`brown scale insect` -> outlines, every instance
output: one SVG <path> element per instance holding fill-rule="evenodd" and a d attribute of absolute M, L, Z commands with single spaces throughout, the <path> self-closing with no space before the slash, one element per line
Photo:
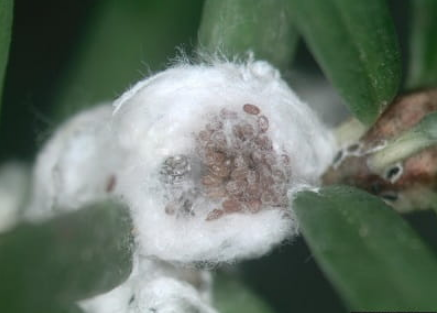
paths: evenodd
<path fill-rule="evenodd" d="M 262 188 L 260 184 L 259 183 L 255 183 L 253 184 L 249 184 L 246 190 L 246 192 L 245 196 L 248 198 L 253 199 L 260 198 L 260 196 L 262 192 Z"/>
<path fill-rule="evenodd" d="M 232 180 L 238 180 L 236 181 L 246 180 L 249 172 L 250 171 L 246 168 L 237 168 L 232 171 L 230 176 Z"/>
<path fill-rule="evenodd" d="M 206 186 L 217 186 L 221 185 L 223 181 L 220 177 L 213 175 L 206 175 L 202 177 L 202 184 Z"/>
<path fill-rule="evenodd" d="M 273 154 L 269 153 L 265 153 L 263 154 L 262 163 L 265 165 L 270 169 L 268 170 L 272 170 L 275 165 L 277 164 L 277 160 L 275 156 Z"/>
<path fill-rule="evenodd" d="M 210 140 L 212 133 L 212 132 L 207 130 L 203 130 L 199 132 L 198 136 L 197 136 L 200 141 L 202 142 L 206 142 Z"/>
<path fill-rule="evenodd" d="M 246 141 L 252 139 L 256 134 L 256 133 L 252 125 L 246 123 L 242 125 L 235 125 L 233 128 L 233 134 L 239 139 L 243 141 Z"/>
<path fill-rule="evenodd" d="M 227 192 L 225 188 L 222 186 L 207 186 L 206 190 L 206 194 L 209 198 L 214 199 L 219 199 L 227 196 Z"/>
<path fill-rule="evenodd" d="M 225 212 L 223 210 L 219 209 L 215 209 L 208 213 L 208 214 L 205 220 L 208 221 L 216 220 L 223 216 Z"/>
<path fill-rule="evenodd" d="M 247 182 L 243 180 L 238 181 L 234 180 L 230 180 L 226 185 L 226 190 L 230 196 L 241 196 L 245 191 L 247 187 Z"/>
<path fill-rule="evenodd" d="M 260 184 L 265 188 L 269 188 L 275 184 L 274 180 L 271 174 L 267 171 L 264 171 L 266 172 L 262 174 L 260 178 Z"/>
<path fill-rule="evenodd" d="M 208 168 L 211 174 L 222 178 L 227 178 L 230 174 L 230 161 L 228 160 L 223 163 L 219 164 L 213 164 L 210 166 Z"/>
<path fill-rule="evenodd" d="M 257 213 L 265 206 L 285 207 L 287 176 L 288 170 L 281 171 L 281 167 L 286 167 L 290 160 L 285 153 L 278 155 L 273 151 L 273 144 L 269 136 L 265 134 L 269 128 L 269 121 L 267 117 L 261 114 L 260 108 L 252 104 L 244 104 L 242 110 L 249 115 L 240 120 L 241 115 L 233 110 L 222 109 L 217 117 L 212 117 L 209 123 L 205 125 L 205 129 L 199 132 L 197 137 L 198 145 L 195 150 L 203 161 L 206 171 L 201 178 L 204 195 L 214 201 L 221 201 L 221 208 L 214 209 L 207 214 L 206 221 L 212 221 L 220 218 L 224 215 L 238 212 Z M 232 132 L 229 136 L 229 127 Z"/>
<path fill-rule="evenodd" d="M 218 152 L 211 150 L 207 150 L 205 154 L 205 160 L 207 165 L 220 164 L 224 163 L 226 159 L 226 155 L 224 153 Z"/>
<path fill-rule="evenodd" d="M 241 211 L 242 207 L 240 202 L 236 199 L 232 198 L 229 198 L 222 202 L 222 207 L 225 213 L 233 213 Z"/>
<path fill-rule="evenodd" d="M 266 151 L 270 151 L 273 149 L 272 142 L 269 137 L 265 136 L 260 136 L 256 138 L 255 137 L 255 142 L 258 147 L 262 150 Z"/>
<path fill-rule="evenodd" d="M 257 171 L 251 170 L 249 170 L 246 177 L 248 183 L 250 184 L 254 184 L 259 183 L 260 179 L 260 175 Z"/>
<path fill-rule="evenodd" d="M 228 145 L 226 137 L 223 131 L 217 131 L 213 133 L 210 140 L 207 144 L 207 147 L 209 147 L 213 148 L 217 150 L 226 150 L 228 147 Z"/>
<path fill-rule="evenodd" d="M 263 162 L 263 156 L 264 154 L 260 151 L 256 150 L 252 152 L 251 151 L 250 158 L 253 164 L 259 164 Z"/>
<path fill-rule="evenodd" d="M 233 163 L 234 167 L 240 169 L 247 169 L 248 167 L 249 162 L 250 162 L 247 157 L 241 154 L 239 154 L 234 158 Z"/>
<path fill-rule="evenodd" d="M 249 140 L 253 138 L 256 134 L 254 129 L 253 126 L 247 123 L 246 123 L 241 126 L 241 134 L 242 138 L 241 139 L 245 141 L 245 140 Z"/>
<path fill-rule="evenodd" d="M 243 111 L 251 115 L 258 115 L 261 111 L 258 107 L 252 104 L 247 104 L 243 105 Z"/>

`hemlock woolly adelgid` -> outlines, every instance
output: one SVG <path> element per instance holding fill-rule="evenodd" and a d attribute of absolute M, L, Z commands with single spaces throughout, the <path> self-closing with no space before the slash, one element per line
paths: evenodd
<path fill-rule="evenodd" d="M 332 160 L 334 148 L 330 132 L 322 125 L 308 106 L 299 100 L 280 77 L 279 73 L 266 62 L 255 61 L 242 64 L 223 62 L 196 65 L 180 64 L 138 83 L 117 100 L 112 116 L 110 106 L 102 106 L 83 112 L 61 127 L 39 155 L 35 170 L 33 200 L 28 216 L 49 215 L 58 209 L 75 209 L 89 202 L 113 195 L 120 197 L 130 207 L 137 234 L 138 252 L 141 256 L 179 263 L 204 262 L 226 262 L 259 256 L 267 252 L 274 246 L 295 233 L 296 227 L 292 211 L 287 209 L 294 193 L 305 186 L 315 186 L 320 175 Z"/>
<path fill-rule="evenodd" d="M 181 64 L 140 82 L 114 102 L 114 107 L 102 105 L 79 114 L 60 127 L 39 155 L 34 170 L 32 197 L 27 215 L 29 219 L 47 218 L 64 210 L 74 210 L 88 203 L 109 197 L 117 197 L 128 204 L 134 222 L 137 245 L 135 257 L 138 261 L 128 281 L 108 293 L 82 302 L 81 306 L 89 313 L 112 312 L 143 312 L 149 310 L 155 312 L 216 312 L 210 305 L 210 289 L 208 273 L 183 269 L 179 264 L 227 262 L 260 256 L 296 232 L 296 224 L 289 204 L 297 190 L 315 187 L 321 174 L 332 160 L 334 149 L 331 133 L 322 125 L 308 106 L 299 100 L 280 77 L 278 72 L 265 62 L 248 62 L 243 64 L 218 62 L 198 65 Z M 202 289 L 196 280 L 207 286 Z"/>
<path fill-rule="evenodd" d="M 333 157 L 333 142 L 329 132 L 320 122 L 307 105 L 301 102 L 280 77 L 278 72 L 265 62 L 250 62 L 245 64 L 219 63 L 211 65 L 180 65 L 140 82 L 116 101 L 113 120 L 114 132 L 121 150 L 126 152 L 119 180 L 119 190 L 130 206 L 138 231 L 139 254 L 182 263 L 196 261 L 219 262 L 260 256 L 296 231 L 292 213 L 286 209 L 295 191 L 306 185 L 314 185 Z"/>

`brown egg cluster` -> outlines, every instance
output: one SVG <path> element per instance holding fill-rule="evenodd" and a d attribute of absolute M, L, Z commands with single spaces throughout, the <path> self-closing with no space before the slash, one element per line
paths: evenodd
<path fill-rule="evenodd" d="M 262 208 L 279 207 L 285 208 L 287 204 L 287 187 L 291 174 L 288 155 L 284 153 L 280 154 L 274 151 L 272 141 L 268 135 L 269 125 L 269 120 L 261 111 L 259 107 L 252 104 L 244 104 L 239 112 L 223 108 L 218 114 L 209 116 L 208 121 L 203 129 L 196 134 L 196 156 L 177 155 L 168 157 L 163 163 L 160 170 L 162 180 L 168 192 L 165 210 L 167 214 L 179 217 L 195 216 L 196 199 L 201 198 L 217 203 L 217 207 L 207 214 L 206 221 L 218 219 L 223 215 L 238 212 L 258 213 Z"/>
<path fill-rule="evenodd" d="M 272 141 L 268 135 L 269 121 L 267 117 L 261 114 L 261 110 L 253 104 L 244 104 L 240 112 L 224 109 L 216 116 L 212 117 L 203 129 L 197 134 L 197 153 L 203 163 L 203 171 L 201 177 L 204 195 L 219 204 L 217 208 L 211 211 L 207 216 L 206 220 L 212 220 L 217 219 L 226 214 L 237 212 L 245 212 L 256 213 L 265 207 L 287 207 L 287 187 L 290 177 L 289 157 L 285 154 L 277 154 L 273 149 Z"/>

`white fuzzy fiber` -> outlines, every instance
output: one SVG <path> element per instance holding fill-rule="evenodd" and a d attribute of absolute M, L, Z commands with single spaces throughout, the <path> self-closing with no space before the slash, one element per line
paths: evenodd
<path fill-rule="evenodd" d="M 209 263 L 228 262 L 261 256 L 296 232 L 296 224 L 288 207 L 296 190 L 317 185 L 319 177 L 332 160 L 334 148 L 330 131 L 322 125 L 312 110 L 300 100 L 281 78 L 278 71 L 265 62 L 256 61 L 239 64 L 227 62 L 194 65 L 180 64 L 140 82 L 115 101 L 115 109 L 104 105 L 82 112 L 60 127 L 39 155 L 35 166 L 31 205 L 27 215 L 33 219 L 48 217 L 60 210 L 72 210 L 94 201 L 116 195 L 131 208 L 139 255 L 177 263 L 205 262 Z M 258 118 L 262 115 L 268 118 L 269 127 L 261 133 L 258 127 L 257 136 L 267 136 L 272 142 L 268 154 L 278 163 L 279 157 L 286 157 L 288 166 L 275 166 L 286 178 L 272 185 L 272 191 L 281 196 L 281 203 L 257 200 L 261 205 L 249 212 L 250 198 L 243 195 L 238 201 L 246 209 L 229 211 L 218 218 L 210 218 L 211 213 L 230 199 L 230 193 L 221 199 L 210 197 L 202 181 L 206 171 L 199 147 L 198 134 L 224 111 L 235 111 L 239 116 L 236 121 L 224 120 L 222 132 L 228 141 L 236 140 L 234 128 L 245 123 L 260 127 Z M 169 187 L 168 181 L 163 181 L 163 165 L 168 159 L 180 155 L 185 156 L 190 164 L 190 175 Z M 167 209 L 169 204 L 182 199 L 191 201 L 184 212 L 171 215 Z M 245 141 L 246 155 L 263 148 L 257 142 Z M 242 107 L 251 103 L 261 111 L 259 115 L 247 113 Z M 261 172 L 266 169 L 265 162 L 263 166 L 251 165 Z M 228 152 L 234 163 L 238 152 Z"/>
<path fill-rule="evenodd" d="M 211 279 L 210 274 L 204 271 L 200 271 L 177 268 L 167 263 L 155 260 L 142 259 L 141 262 L 136 264 L 134 271 L 128 280 L 121 285 L 109 292 L 81 302 L 80 305 L 87 313 L 143 313 L 147 312 L 160 313 L 190 313 L 194 312 L 203 313 L 212 313 L 217 312 L 210 306 L 211 288 Z"/>
<path fill-rule="evenodd" d="M 313 186 L 333 158 L 333 141 L 330 133 L 319 121 L 311 109 L 301 101 L 280 77 L 279 73 L 266 62 L 251 62 L 244 64 L 225 63 L 210 65 L 178 65 L 140 82 L 115 102 L 114 128 L 120 148 L 124 151 L 124 163 L 119 177 L 121 193 L 131 208 L 136 228 L 140 254 L 169 261 L 186 263 L 195 261 L 224 262 L 260 256 L 295 232 L 295 223 L 291 215 L 285 214 L 284 210 L 265 206 L 258 214 L 233 213 L 212 221 L 205 222 L 205 216 L 218 204 L 208 199 L 197 198 L 195 203 L 196 216 L 188 218 L 176 218 L 165 213 L 166 197 L 168 193 L 160 179 L 160 167 L 166 158 L 176 155 L 194 155 L 195 145 L 194 134 L 205 126 L 205 122 L 224 108 L 240 112 L 243 105 L 249 103 L 256 105 L 269 118 L 270 126 L 268 133 L 273 142 L 273 149 L 279 153 L 284 150 L 290 158 L 292 179 L 288 186 L 290 196 L 303 185 Z"/>
<path fill-rule="evenodd" d="M 59 127 L 38 155 L 34 168 L 30 205 L 25 214 L 27 218 L 40 219 L 50 217 L 60 211 L 67 211 L 76 209 L 91 202 L 106 198 L 109 194 L 106 190 L 108 182 L 119 166 L 119 154 L 114 151 L 110 128 L 112 109 L 111 105 L 100 105 L 78 114 Z"/>
<path fill-rule="evenodd" d="M 18 219 L 20 211 L 23 210 L 23 207 L 26 203 L 28 194 L 30 175 L 30 169 L 28 165 L 17 161 L 10 161 L 0 165 L 0 233 L 9 229 L 14 226 Z"/>

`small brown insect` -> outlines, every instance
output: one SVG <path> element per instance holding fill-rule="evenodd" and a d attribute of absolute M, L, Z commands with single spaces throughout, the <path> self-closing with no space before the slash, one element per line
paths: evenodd
<path fill-rule="evenodd" d="M 251 170 L 247 173 L 246 179 L 249 184 L 254 184 L 258 183 L 260 179 L 260 175 L 257 171 Z"/>
<path fill-rule="evenodd" d="M 219 164 L 214 164 L 209 167 L 211 174 L 219 177 L 224 178 L 228 177 L 230 174 L 230 170 L 229 165 L 226 161 L 225 163 Z"/>
<path fill-rule="evenodd" d="M 205 160 L 207 165 L 220 164 L 221 164 L 226 160 L 226 156 L 224 153 L 218 152 L 211 150 L 207 150 L 205 154 Z"/>
<path fill-rule="evenodd" d="M 108 194 L 109 193 L 113 191 L 116 185 L 116 176 L 114 175 L 110 175 L 107 181 L 106 187 L 105 190 Z"/>
<path fill-rule="evenodd" d="M 272 205 L 275 200 L 276 196 L 274 192 L 271 190 L 265 189 L 267 190 L 264 190 L 261 197 L 261 201 L 266 204 L 271 205 Z"/>
<path fill-rule="evenodd" d="M 252 139 L 255 135 L 255 131 L 251 124 L 246 123 L 241 126 L 241 135 L 243 140 L 248 140 Z"/>
<path fill-rule="evenodd" d="M 257 106 L 250 104 L 245 104 L 243 107 L 244 112 L 245 112 L 251 115 L 258 115 L 261 111 Z"/>
<path fill-rule="evenodd" d="M 202 184 L 206 186 L 217 186 L 221 184 L 222 183 L 222 179 L 220 177 L 213 175 L 206 175 L 202 177 Z"/>
<path fill-rule="evenodd" d="M 206 194 L 209 198 L 214 199 L 219 199 L 224 197 L 228 194 L 223 186 L 208 186 L 206 189 Z"/>
<path fill-rule="evenodd" d="M 250 184 L 247 188 L 247 192 L 246 196 L 249 198 L 257 198 L 261 197 L 262 192 L 262 188 L 260 184 L 258 183 L 252 183 L 254 184 Z"/>
<path fill-rule="evenodd" d="M 249 160 L 248 159 L 245 155 L 241 154 L 239 154 L 234 158 L 233 163 L 235 167 L 235 168 L 242 169 L 247 169 L 248 167 Z"/>
<path fill-rule="evenodd" d="M 212 134 L 211 139 L 207 145 L 207 147 L 212 147 L 218 150 L 226 150 L 228 146 L 228 142 L 227 141 L 226 136 L 223 131 L 217 131 Z"/>
<path fill-rule="evenodd" d="M 219 209 L 214 209 L 208 214 L 205 220 L 208 221 L 216 220 L 220 218 L 220 217 L 224 215 L 224 211 Z"/>
<path fill-rule="evenodd" d="M 241 211 L 241 207 L 242 208 L 240 203 L 238 200 L 231 198 L 229 198 L 223 202 L 222 205 L 224 212 L 228 213 L 232 213 Z"/>
<path fill-rule="evenodd" d="M 245 191 L 247 187 L 247 182 L 243 180 L 239 181 L 231 180 L 226 185 L 226 190 L 229 194 L 230 195 L 234 196 L 238 196 L 242 195 Z"/>
<path fill-rule="evenodd" d="M 239 181 L 246 180 L 247 176 L 248 176 L 249 170 L 246 168 L 235 168 L 231 173 L 231 179 L 234 180 Z"/>
<path fill-rule="evenodd" d="M 273 147 L 272 144 L 272 142 L 270 138 L 266 136 L 260 136 L 255 139 L 255 142 L 261 150 L 267 151 L 271 151 Z"/>

